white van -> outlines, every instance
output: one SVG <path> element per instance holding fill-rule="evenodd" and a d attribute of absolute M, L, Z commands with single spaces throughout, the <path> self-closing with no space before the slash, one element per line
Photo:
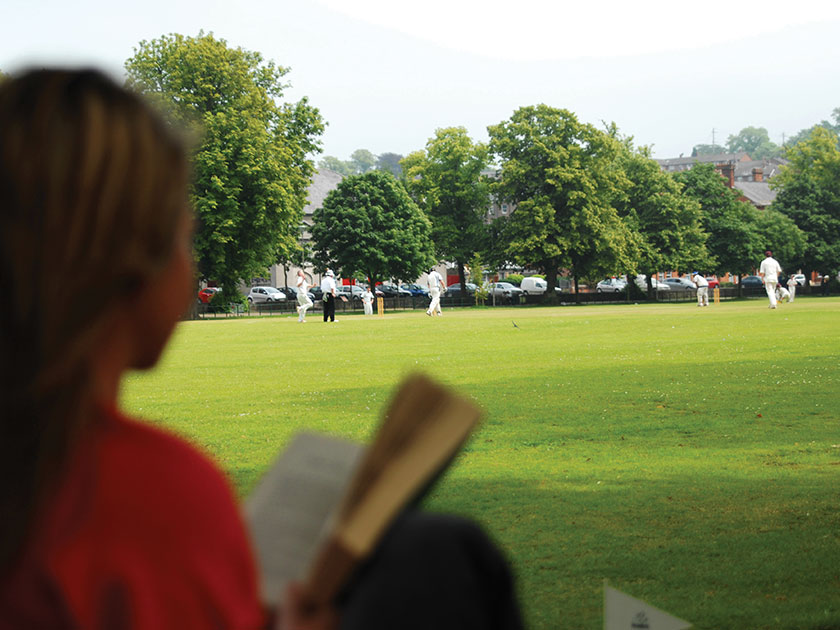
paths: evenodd
<path fill-rule="evenodd" d="M 537 277 L 526 277 L 520 282 L 520 287 L 526 295 L 543 295 L 547 289 L 547 284 L 544 279 Z"/>

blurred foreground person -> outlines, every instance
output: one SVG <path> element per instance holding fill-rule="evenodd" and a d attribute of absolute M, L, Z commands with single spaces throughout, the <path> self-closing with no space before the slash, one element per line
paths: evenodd
<path fill-rule="evenodd" d="M 408 513 L 392 528 L 378 550 L 345 591 L 338 607 L 313 608 L 301 587 L 290 587 L 280 614 L 274 615 L 259 602 L 254 556 L 228 482 L 207 457 L 176 436 L 126 417 L 119 409 L 120 382 L 127 371 L 155 365 L 175 326 L 193 298 L 192 216 L 187 203 L 188 170 L 182 144 L 142 101 L 94 71 L 41 70 L 5 81 L 0 87 L 0 282 L 7 299 L 0 313 L 0 629 L 81 628 L 134 629 L 257 629 L 275 624 L 287 630 L 319 630 L 333 628 L 517 628 L 520 623 L 506 565 L 484 535 L 469 523 Z M 447 599 L 447 588 L 460 595 Z"/>

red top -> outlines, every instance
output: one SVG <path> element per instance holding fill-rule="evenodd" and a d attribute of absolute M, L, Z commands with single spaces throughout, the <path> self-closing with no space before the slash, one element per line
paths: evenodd
<path fill-rule="evenodd" d="M 58 493 L 39 523 L 18 567 L 0 583 L 0 628 L 87 628 L 149 630 L 206 628 L 223 629 L 251 629 L 264 627 L 267 619 L 259 601 L 256 571 L 250 545 L 235 501 L 225 478 L 205 456 L 175 436 L 107 411 L 74 452 Z"/>

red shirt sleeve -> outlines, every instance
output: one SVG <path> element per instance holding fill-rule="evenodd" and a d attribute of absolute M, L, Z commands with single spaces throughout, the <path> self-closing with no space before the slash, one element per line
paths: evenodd
<path fill-rule="evenodd" d="M 65 618 L 71 627 L 145 630 L 197 628 L 250 629 L 263 627 L 267 621 L 259 600 L 255 566 L 249 540 L 227 480 L 205 456 L 183 441 L 161 430 L 112 414 L 76 452 L 55 503 L 51 505 L 42 533 L 35 542 L 29 573 L 36 576 L 59 601 Z"/>

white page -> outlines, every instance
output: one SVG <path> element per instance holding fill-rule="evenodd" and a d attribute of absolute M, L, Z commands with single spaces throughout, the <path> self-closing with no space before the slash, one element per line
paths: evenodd
<path fill-rule="evenodd" d="M 361 460 L 364 447 L 359 444 L 315 433 L 303 433 L 296 435 L 245 502 L 245 517 L 251 532 L 261 576 L 261 594 L 265 603 L 276 604 L 287 582 L 304 578 L 322 537 L 325 524 L 339 504 L 355 469 Z"/>
<path fill-rule="evenodd" d="M 605 582 L 604 587 L 604 630 L 685 630 L 691 627 L 691 623 L 678 618 L 653 606 L 609 586 Z"/>

